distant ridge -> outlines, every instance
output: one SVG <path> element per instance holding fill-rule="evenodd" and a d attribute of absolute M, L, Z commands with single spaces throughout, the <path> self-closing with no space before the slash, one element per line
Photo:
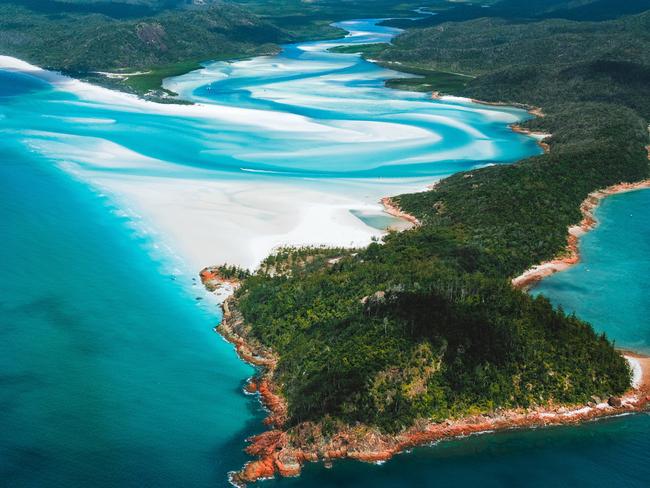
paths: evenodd
<path fill-rule="evenodd" d="M 559 18 L 571 20 L 598 21 L 615 19 L 625 15 L 637 14 L 650 9 L 650 0 L 630 0 L 626 1 L 614 0 L 586 0 L 577 6 L 575 2 L 568 0 L 528 0 L 524 2 L 517 0 L 503 0 L 487 8 L 482 6 L 461 4 L 451 9 L 440 12 L 436 15 L 416 20 L 402 19 L 388 21 L 386 24 L 402 28 L 435 26 L 445 22 L 458 22 L 486 17 L 495 17 L 507 19 L 526 19 L 537 20 L 555 18 Z"/>

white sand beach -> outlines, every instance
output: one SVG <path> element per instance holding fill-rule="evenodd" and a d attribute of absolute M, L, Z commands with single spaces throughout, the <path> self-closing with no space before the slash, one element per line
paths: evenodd
<path fill-rule="evenodd" d="M 157 247 L 165 249 L 195 272 L 206 266 L 228 263 L 253 269 L 277 247 L 291 245 L 364 246 L 384 232 L 368 225 L 356 215 L 383 215 L 383 208 L 378 201 L 384 196 L 423 190 L 438 178 L 420 172 L 407 177 L 345 178 L 346 172 L 390 165 L 411 165 L 450 161 L 482 161 L 499 158 L 497 143 L 476 126 L 479 121 L 506 125 L 520 118 L 518 112 L 468 104 L 466 100 L 448 99 L 449 103 L 437 103 L 434 110 L 426 98 L 410 100 L 402 93 L 387 101 L 356 87 L 353 94 L 342 84 L 352 79 L 349 74 L 311 76 L 296 86 L 282 82 L 250 88 L 256 99 L 295 103 L 300 108 L 330 110 L 346 102 L 358 117 L 326 117 L 311 117 L 290 111 L 256 108 L 248 104 L 221 104 L 207 99 L 195 104 L 159 104 L 51 72 L 9 56 L 0 56 L 0 68 L 29 75 L 50 83 L 58 91 L 74 94 L 56 106 L 70 109 L 43 116 L 73 126 L 72 130 L 25 128 L 19 132 L 25 145 L 109 197 L 140 231 L 151 235 Z M 155 157 L 156 149 L 147 144 L 147 123 L 176 127 L 181 119 L 185 125 L 178 129 L 197 135 L 187 136 L 182 150 L 174 152 L 177 142 L 173 130 L 162 143 L 169 149 Z M 215 65 L 173 81 L 179 90 L 191 94 L 193 89 L 222 77 Z M 236 62 L 246 78 L 257 71 L 277 74 L 276 62 L 269 56 Z M 125 143 L 103 137 L 107 130 L 124 131 L 124 126 L 142 133 L 143 141 L 134 141 L 119 133 Z M 294 72 L 325 69 L 322 62 L 286 60 Z M 337 177 L 287 177 L 283 171 L 339 171 Z M 96 137 L 84 130 L 89 126 L 99 126 Z M 444 139 L 435 128 L 446 131 Z M 349 98 L 358 92 L 365 96 Z"/>
<path fill-rule="evenodd" d="M 260 180 L 233 180 L 106 176 L 94 179 L 94 184 L 104 192 L 111 194 L 143 222 L 147 222 L 158 235 L 156 240 L 163 242 L 188 262 L 193 269 L 199 270 L 206 266 L 225 263 L 234 264 L 253 269 L 276 248 L 289 245 L 322 245 L 348 247 L 364 246 L 370 243 L 372 238 L 380 236 L 383 232 L 367 225 L 350 213 L 350 209 L 381 213 L 383 209 L 375 197 L 383 188 L 357 186 L 359 197 L 347 197 L 335 188 L 341 182 L 319 182 L 311 188 Z"/>

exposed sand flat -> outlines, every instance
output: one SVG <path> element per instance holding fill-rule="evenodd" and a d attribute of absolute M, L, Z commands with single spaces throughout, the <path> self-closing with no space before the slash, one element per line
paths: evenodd
<path fill-rule="evenodd" d="M 624 351 L 623 354 L 630 365 L 633 377 L 632 382 L 633 388 L 650 393 L 650 357 L 628 351 Z"/>
<path fill-rule="evenodd" d="M 322 190 L 307 188 L 272 182 L 259 181 L 158 178 L 141 176 L 136 178 L 107 176 L 94 179 L 96 184 L 130 206 L 133 213 L 142 217 L 182 256 L 186 258 L 195 270 L 207 265 L 227 262 L 253 269 L 278 246 L 290 245 L 365 246 L 376 236 L 382 235 L 381 231 L 368 226 L 349 212 L 350 208 L 381 211 L 380 206 Z"/>
<path fill-rule="evenodd" d="M 246 179 L 227 174 L 176 167 L 131 151 L 108 141 L 68 136 L 54 140 L 38 139 L 44 134 L 32 132 L 33 139 L 28 141 L 31 147 L 58 161 L 60 167 L 109 196 L 143 233 L 151 234 L 155 243 L 196 271 L 213 264 L 229 263 L 253 269 L 275 249 L 282 246 L 322 245 L 346 247 L 365 246 L 384 232 L 369 226 L 352 214 L 351 209 L 366 214 L 382 214 L 384 210 L 379 201 L 386 192 L 395 193 L 424 189 L 430 179 L 389 180 L 337 179 L 302 180 L 298 186 L 295 181 L 277 178 L 254 172 Z M 134 175 L 114 170 L 138 170 Z M 83 163 L 92 159 L 93 165 Z"/>

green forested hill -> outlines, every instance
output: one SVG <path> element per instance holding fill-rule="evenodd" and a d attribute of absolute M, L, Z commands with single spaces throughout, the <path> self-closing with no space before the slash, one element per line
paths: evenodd
<path fill-rule="evenodd" d="M 426 69 L 454 71 L 474 75 L 489 73 L 512 66 L 525 66 L 542 67 L 546 70 L 572 66 L 581 61 L 611 60 L 624 61 L 646 65 L 650 63 L 650 54 L 646 49 L 650 42 L 650 13 L 643 14 L 605 22 L 580 22 L 557 19 L 534 22 L 515 21 L 495 18 L 483 18 L 460 23 L 450 23 L 428 28 L 411 30 L 396 39 L 395 43 L 381 55 L 381 59 L 387 61 L 395 60 Z"/>
<path fill-rule="evenodd" d="M 182 2 L 94 2 L 85 0 L 72 2 L 48 0 L 0 0 L 0 54 L 14 56 L 44 67 L 61 71 L 114 87 L 152 96 L 162 95 L 161 83 L 163 78 L 183 73 L 199 67 L 199 62 L 203 61 L 272 53 L 278 50 L 278 44 L 292 40 L 292 35 L 236 5 L 217 2 L 201 5 L 186 4 Z M 120 79 L 98 76 L 95 71 L 144 72 L 148 74 Z"/>
<path fill-rule="evenodd" d="M 204 9 L 162 11 L 153 16 L 136 19 L 117 19 L 99 14 L 60 14 L 55 17 L 35 13 L 25 8 L 2 5 L 0 9 L 0 52 L 20 57 L 43 66 L 72 71 L 112 70 L 122 68 L 139 69 L 182 61 L 197 60 L 259 52 L 264 44 L 282 42 L 289 36 L 274 26 L 235 6 L 214 6 Z"/>

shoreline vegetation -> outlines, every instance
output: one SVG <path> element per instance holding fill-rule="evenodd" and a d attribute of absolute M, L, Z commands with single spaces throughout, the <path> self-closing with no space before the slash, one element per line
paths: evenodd
<path fill-rule="evenodd" d="M 451 66 L 437 59 L 448 56 L 470 64 L 479 58 L 484 67 L 465 70 L 475 75 L 455 95 L 489 104 L 531 107 L 534 118 L 511 129 L 538 137 L 545 154 L 511 164 L 461 172 L 439 181 L 427 192 L 383 198 L 387 213 L 407 219 L 415 226 L 362 250 L 285 249 L 265 261 L 259 270 L 241 282 L 225 302 L 223 323 L 215 329 L 234 345 L 242 358 L 259 367 L 259 374 L 246 387 L 246 392 L 257 393 L 270 412 L 267 431 L 250 439 L 246 452 L 255 458 L 230 478 L 238 486 L 271 476 L 297 476 L 305 462 L 349 458 L 372 462 L 383 461 L 408 448 L 447 438 L 489 431 L 574 423 L 647 409 L 650 398 L 650 358 L 614 349 L 609 340 L 578 319 L 552 307 L 546 298 L 529 296 L 513 278 L 566 252 L 568 229 L 587 218 L 583 202 L 598 201 L 610 192 L 627 191 L 649 180 L 647 119 L 650 115 L 647 89 L 637 83 L 647 75 L 637 60 L 601 60 L 593 50 L 600 25 L 590 25 L 582 34 L 585 46 L 571 47 L 572 65 L 557 64 L 565 48 L 555 26 L 548 30 L 546 21 L 520 26 L 479 19 L 475 22 L 444 25 L 439 29 L 406 31 L 386 52 L 373 52 L 395 68 L 417 57 L 420 65 L 447 69 Z M 548 37 L 534 40 L 535 47 L 553 45 L 544 65 L 527 66 L 531 45 L 509 50 L 510 59 L 489 59 L 500 52 L 485 44 L 485 56 L 478 56 L 474 48 L 445 50 L 459 37 L 491 35 L 495 29 L 513 45 L 523 42 L 521 34 L 539 29 Z M 611 43 L 626 43 L 629 32 L 650 21 L 648 13 L 605 23 Z M 636 78 L 615 75 L 624 67 L 635 70 Z M 434 48 L 420 49 L 418 43 L 432 43 Z M 624 30 L 612 35 L 611 25 Z"/>

